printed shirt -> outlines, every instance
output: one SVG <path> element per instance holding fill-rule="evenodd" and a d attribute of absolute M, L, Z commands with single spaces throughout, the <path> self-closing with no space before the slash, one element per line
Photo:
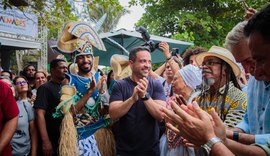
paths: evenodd
<path fill-rule="evenodd" d="M 263 81 L 258 81 L 253 77 L 251 77 L 249 81 L 248 88 L 248 101 L 246 114 L 244 117 L 243 121 L 236 126 L 236 127 L 241 129 L 246 133 L 252 134 L 255 135 L 255 143 L 263 144 L 267 144 L 267 143 L 270 139 L 270 89 L 270 85 Z"/>
<path fill-rule="evenodd" d="M 247 95 L 239 89 L 234 86 L 232 82 L 230 82 L 228 92 L 225 99 L 224 111 L 225 117 L 224 123 L 229 127 L 233 127 L 241 121 L 242 121 L 243 117 L 245 113 L 247 100 Z M 214 108 L 219 115 L 220 116 L 221 116 L 222 96 L 225 90 L 225 86 L 224 86 L 219 89 L 219 93 L 215 96 L 213 97 L 212 102 L 211 102 L 209 93 L 208 92 L 205 99 L 204 97 L 200 103 L 199 100 L 200 97 L 198 97 L 194 100 L 198 101 L 199 106 L 204 110 L 205 110 L 209 113 L 212 107 L 213 108 Z"/>

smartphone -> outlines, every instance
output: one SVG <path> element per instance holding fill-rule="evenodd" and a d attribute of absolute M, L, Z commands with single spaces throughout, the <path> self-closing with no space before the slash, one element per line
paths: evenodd
<path fill-rule="evenodd" d="M 177 56 L 178 53 L 179 55 L 179 48 L 172 48 L 172 56 Z"/>

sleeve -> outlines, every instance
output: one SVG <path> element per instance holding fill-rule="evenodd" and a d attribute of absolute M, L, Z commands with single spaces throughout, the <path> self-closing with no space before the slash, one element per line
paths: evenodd
<path fill-rule="evenodd" d="M 270 134 L 258 134 L 256 135 L 255 136 L 255 143 L 260 144 L 266 144 L 270 139 Z"/>
<path fill-rule="evenodd" d="M 47 96 L 48 98 L 48 93 L 47 89 L 48 90 L 46 86 L 44 85 L 43 85 L 39 87 L 37 91 L 37 95 L 36 99 L 34 103 L 34 108 L 37 109 L 42 109 L 47 110 L 49 104 L 48 100 Z"/>
<path fill-rule="evenodd" d="M 265 152 L 267 156 L 270 156 L 270 142 L 269 140 L 267 144 L 254 144 L 254 145 L 259 147 L 263 149 Z"/>
<path fill-rule="evenodd" d="M 158 80 L 154 80 L 153 85 L 154 83 L 153 88 L 154 88 L 153 90 L 153 94 L 151 96 L 152 99 L 155 100 L 161 100 L 166 101 L 166 98 L 163 86 L 162 85 Z"/>
<path fill-rule="evenodd" d="M 9 120 L 17 116 L 18 116 L 19 112 L 18 106 L 14 97 L 12 93 L 12 91 L 9 86 L 2 83 L 1 85 L 0 83 L 1 94 L 0 98 L 3 98 L 1 106 L 2 108 L 3 117 L 5 120 Z"/>
<path fill-rule="evenodd" d="M 235 127 L 240 129 L 244 131 L 246 133 L 250 133 L 249 125 L 248 120 L 248 114 L 247 110 L 246 110 L 243 120 L 235 126 Z"/>
<path fill-rule="evenodd" d="M 116 81 L 114 85 L 113 84 L 112 93 L 110 96 L 109 103 L 113 102 L 114 101 L 123 101 L 123 95 L 121 90 L 121 86 L 119 82 Z"/>
<path fill-rule="evenodd" d="M 226 114 L 226 118 L 225 123 L 230 127 L 234 127 L 243 120 L 244 116 L 245 116 L 246 108 L 247 98 L 246 94 L 241 91 L 237 89 L 235 93 L 237 95 L 233 96 L 233 97 L 231 101 L 229 101 L 230 106 L 227 116 Z"/>

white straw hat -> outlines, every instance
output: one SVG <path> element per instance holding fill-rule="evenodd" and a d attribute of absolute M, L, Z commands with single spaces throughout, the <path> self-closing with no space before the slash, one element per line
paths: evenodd
<path fill-rule="evenodd" d="M 224 48 L 216 46 L 212 46 L 209 50 L 208 52 L 205 52 L 197 55 L 195 59 L 198 65 L 202 65 L 202 63 L 205 57 L 212 56 L 217 57 L 224 61 L 230 65 L 236 77 L 239 77 L 241 75 L 241 71 L 239 67 L 236 63 L 235 59 L 232 54 L 231 52 Z"/>

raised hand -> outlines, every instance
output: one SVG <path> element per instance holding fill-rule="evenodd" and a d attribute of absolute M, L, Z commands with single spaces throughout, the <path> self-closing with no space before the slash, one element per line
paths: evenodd
<path fill-rule="evenodd" d="M 98 87 L 99 93 L 103 93 L 104 92 L 103 88 L 104 89 L 103 87 L 105 81 L 106 83 L 107 78 L 106 75 L 104 75 L 100 77 L 99 80 L 97 87 Z"/>
<path fill-rule="evenodd" d="M 94 77 L 91 78 L 90 86 L 88 90 L 88 91 L 92 92 L 96 89 L 97 85 Z"/>
<path fill-rule="evenodd" d="M 165 55 L 166 59 L 170 58 L 171 56 L 169 49 L 169 46 L 167 42 L 161 42 L 159 43 L 159 47 L 164 53 L 164 57 Z"/>
<path fill-rule="evenodd" d="M 247 8 L 249 9 L 246 9 L 244 17 L 245 20 L 248 20 L 258 11 L 252 8 Z"/>

